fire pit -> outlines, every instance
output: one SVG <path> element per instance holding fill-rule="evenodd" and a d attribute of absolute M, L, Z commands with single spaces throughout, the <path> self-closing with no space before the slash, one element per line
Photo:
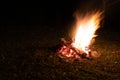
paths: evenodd
<path fill-rule="evenodd" d="M 74 32 L 75 33 L 72 39 L 70 40 L 65 40 L 65 38 L 61 38 L 62 43 L 61 44 L 60 48 L 58 49 L 58 53 L 59 57 L 67 60 L 80 60 L 84 58 L 85 59 L 93 59 L 99 57 L 98 52 L 94 50 L 93 51 L 91 47 L 95 40 L 96 35 L 95 34 L 96 30 L 100 27 L 99 24 L 101 19 L 100 16 L 101 18 L 101 13 L 99 12 L 92 12 L 94 13 L 87 14 L 83 16 L 81 16 L 77 14 L 76 15 L 76 26 L 75 26 L 76 28 Z"/>

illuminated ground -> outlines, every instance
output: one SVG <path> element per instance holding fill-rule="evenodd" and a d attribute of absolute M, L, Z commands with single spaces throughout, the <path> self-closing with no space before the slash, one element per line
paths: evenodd
<path fill-rule="evenodd" d="M 95 60 L 83 60 L 80 62 L 77 61 L 73 63 L 67 63 L 63 61 L 58 57 L 54 51 L 55 50 L 54 46 L 59 43 L 60 43 L 59 39 L 62 37 L 66 37 L 67 34 L 65 32 L 66 29 L 43 27 L 42 29 L 38 28 L 21 30 L 21 32 L 19 29 L 15 30 L 9 30 L 2 33 L 1 32 L 0 49 L 0 79 L 3 80 L 7 80 L 5 79 L 12 80 L 21 80 L 32 79 L 37 80 L 35 79 L 44 80 L 119 80 L 120 76 L 120 46 L 119 42 L 120 42 L 119 34 L 116 32 L 111 32 L 99 33 L 100 36 L 97 37 L 94 46 L 99 51 L 97 52 L 101 53 L 101 57 Z"/>

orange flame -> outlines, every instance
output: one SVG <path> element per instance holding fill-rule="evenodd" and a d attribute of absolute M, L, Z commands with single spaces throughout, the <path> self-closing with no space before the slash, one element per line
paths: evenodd
<path fill-rule="evenodd" d="M 100 27 L 99 23 L 100 25 L 101 17 L 101 12 L 93 12 L 95 13 L 91 13 L 84 15 L 86 16 L 82 16 L 76 15 L 77 22 L 76 23 L 76 29 L 74 37 L 74 42 L 72 44 L 74 47 L 80 50 L 82 50 L 86 52 L 87 54 L 86 49 L 87 46 L 88 48 L 91 43 L 91 41 L 95 36 L 95 34 L 96 30 Z"/>

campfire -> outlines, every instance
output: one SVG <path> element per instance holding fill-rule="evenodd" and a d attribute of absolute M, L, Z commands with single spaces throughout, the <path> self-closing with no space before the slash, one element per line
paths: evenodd
<path fill-rule="evenodd" d="M 61 42 L 61 46 L 58 50 L 58 54 L 60 58 L 69 59 L 76 60 L 80 60 L 82 58 L 89 59 L 96 58 L 98 57 L 98 53 L 97 51 L 92 49 L 92 44 L 94 43 L 95 39 L 95 37 L 98 35 L 95 35 L 95 33 L 100 26 L 99 23 L 100 25 L 101 17 L 101 12 L 97 11 L 99 12 L 95 12 L 89 13 L 85 15 L 83 15 L 75 14 L 76 20 L 75 28 L 74 28 L 75 30 L 71 33 L 74 33 L 71 39 L 69 40 L 64 39 L 66 38 L 61 38 L 62 44 Z"/>

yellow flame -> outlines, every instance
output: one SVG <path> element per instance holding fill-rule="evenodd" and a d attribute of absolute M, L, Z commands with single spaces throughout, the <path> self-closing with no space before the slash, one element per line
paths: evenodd
<path fill-rule="evenodd" d="M 78 16 L 77 14 L 76 19 L 77 19 L 76 28 L 77 26 L 74 38 L 74 41 L 72 45 L 76 48 L 81 50 L 81 48 L 84 52 L 87 46 L 88 47 L 90 45 L 91 41 L 95 36 L 95 34 L 96 30 L 101 26 L 99 26 L 101 18 L 101 13 L 100 12 L 96 12 L 94 13 L 90 13 L 84 16 Z"/>

